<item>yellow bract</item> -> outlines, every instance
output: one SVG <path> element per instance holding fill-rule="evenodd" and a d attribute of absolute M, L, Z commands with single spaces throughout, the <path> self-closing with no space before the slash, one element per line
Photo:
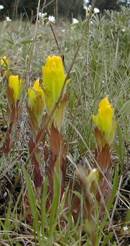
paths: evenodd
<path fill-rule="evenodd" d="M 39 127 L 39 125 L 40 125 L 43 113 L 44 105 L 45 107 L 45 100 L 44 93 L 40 85 L 39 79 L 35 81 L 33 87 L 30 87 L 28 90 L 28 106 L 30 114 L 31 120 L 33 124 L 34 127 Z"/>
<path fill-rule="evenodd" d="M 116 126 L 115 118 L 114 114 L 114 110 L 108 99 L 108 97 L 103 98 L 99 104 L 98 114 L 93 116 L 93 120 L 96 126 L 101 132 L 104 136 L 106 141 L 110 144 L 111 144 L 114 138 Z"/>
<path fill-rule="evenodd" d="M 65 81 L 66 75 L 63 64 L 62 59 L 60 56 L 49 56 L 47 59 L 46 64 L 42 67 L 43 79 L 43 85 L 45 92 L 45 98 L 46 104 L 48 111 L 51 111 L 55 105 L 57 101 L 60 96 Z"/>
<path fill-rule="evenodd" d="M 2 56 L 4 57 L 0 58 L 0 64 L 2 67 L 6 67 L 5 68 L 9 66 L 10 62 L 9 58 L 5 57 L 7 56 Z"/>
<path fill-rule="evenodd" d="M 23 85 L 24 81 L 18 76 L 20 75 L 10 75 L 8 81 L 8 89 L 9 93 L 8 93 L 10 98 L 10 102 L 11 101 L 15 104 L 18 100 L 19 102 L 22 93 Z"/>

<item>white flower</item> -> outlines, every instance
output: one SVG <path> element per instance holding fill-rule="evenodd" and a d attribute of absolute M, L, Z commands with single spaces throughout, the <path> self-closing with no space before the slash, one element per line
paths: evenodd
<path fill-rule="evenodd" d="M 83 5 L 83 9 L 87 10 L 89 8 L 85 5 Z"/>
<path fill-rule="evenodd" d="M 39 18 L 44 19 L 47 15 L 46 11 L 45 13 L 39 12 L 38 15 Z"/>
<path fill-rule="evenodd" d="M 125 32 L 127 30 L 124 28 L 123 27 L 122 32 Z"/>
<path fill-rule="evenodd" d="M 83 8 L 84 10 L 89 11 L 91 7 L 91 5 L 88 6 L 84 5 Z"/>
<path fill-rule="evenodd" d="M 127 225 L 123 227 L 123 229 L 125 232 L 128 231 L 128 226 Z"/>
<path fill-rule="evenodd" d="M 88 5 L 90 1 L 91 0 L 84 0 L 84 5 Z"/>
<path fill-rule="evenodd" d="M 78 24 L 79 22 L 76 18 L 72 18 L 72 24 Z"/>
<path fill-rule="evenodd" d="M 7 16 L 6 19 L 7 22 L 13 21 L 10 19 L 11 18 Z"/>
<path fill-rule="evenodd" d="M 86 11 L 90 11 L 92 7 L 90 4 L 88 6 L 84 5 L 83 7 Z"/>
<path fill-rule="evenodd" d="M 0 5 L 0 10 L 3 10 L 4 8 L 4 6 L 2 5 Z"/>
<path fill-rule="evenodd" d="M 94 14 L 98 14 L 100 11 L 98 8 L 94 8 Z"/>
<path fill-rule="evenodd" d="M 56 21 L 54 16 L 49 16 L 48 19 L 49 22 L 54 23 L 56 22 L 54 21 Z"/>

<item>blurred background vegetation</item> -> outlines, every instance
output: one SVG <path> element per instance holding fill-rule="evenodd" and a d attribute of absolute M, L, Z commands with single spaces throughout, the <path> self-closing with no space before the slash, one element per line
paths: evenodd
<path fill-rule="evenodd" d="M 48 12 L 48 14 L 61 16 L 65 17 L 70 18 L 73 16 L 75 17 L 82 16 L 82 18 L 84 14 L 83 5 L 84 0 L 41 0 L 40 8 L 45 12 Z M 1 17 L 5 16 L 10 16 L 11 18 L 21 16 L 29 18 L 33 16 L 34 17 L 36 16 L 36 12 L 38 1 L 39 0 L 0 0 L 0 4 L 4 6 L 4 8 L 1 12 Z M 105 9 L 118 9 L 119 5 L 118 2 L 120 1 L 116 0 L 97 0 L 96 3 L 96 7 L 98 7 L 101 11 Z M 90 5 L 92 1 L 93 0 L 90 0 Z"/>

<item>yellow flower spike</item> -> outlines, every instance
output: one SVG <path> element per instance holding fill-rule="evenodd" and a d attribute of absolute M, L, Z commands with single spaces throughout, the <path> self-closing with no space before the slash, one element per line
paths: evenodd
<path fill-rule="evenodd" d="M 20 75 L 10 75 L 8 79 L 8 94 L 9 100 L 12 104 L 16 104 L 20 99 L 22 92 L 24 81 L 18 76 Z"/>
<path fill-rule="evenodd" d="M 111 144 L 113 141 L 115 133 L 116 125 L 116 123 L 114 113 L 114 109 L 110 103 L 107 96 L 106 98 L 105 96 L 104 100 L 103 98 L 99 104 L 99 107 L 97 115 L 92 115 L 93 121 L 98 129 L 100 130 L 104 137 L 104 138 L 108 144 Z"/>
<path fill-rule="evenodd" d="M 34 83 L 33 87 L 30 87 L 28 90 L 28 107 L 31 120 L 32 123 L 34 128 L 39 128 L 39 126 L 40 126 L 43 114 L 43 112 L 45 105 L 45 98 L 44 93 L 40 85 L 40 82 L 38 78 Z"/>
<path fill-rule="evenodd" d="M 66 75 L 63 64 L 62 59 L 60 56 L 49 56 L 47 59 L 46 64 L 42 67 L 43 79 L 43 85 L 45 92 L 45 98 L 48 111 L 51 111 L 55 105 L 57 101 L 60 96 L 65 81 Z"/>
<path fill-rule="evenodd" d="M 43 86 L 45 94 L 45 101 L 47 108 L 48 112 L 51 112 L 58 100 L 61 94 L 62 90 L 64 86 L 65 80 L 67 75 L 66 75 L 62 59 L 60 56 L 49 56 L 47 59 L 46 64 L 42 67 L 43 81 Z M 53 121 L 55 127 L 60 130 L 63 121 L 65 109 L 66 108 L 67 98 L 65 94 L 65 89 L 64 91 L 61 100 L 52 118 L 51 125 Z M 68 83 L 68 80 L 67 79 L 66 84 Z M 66 85 L 65 88 L 66 90 Z"/>

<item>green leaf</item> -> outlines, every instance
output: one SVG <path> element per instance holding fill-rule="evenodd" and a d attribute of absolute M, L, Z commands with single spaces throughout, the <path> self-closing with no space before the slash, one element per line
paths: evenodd
<path fill-rule="evenodd" d="M 39 217 L 37 205 L 37 200 L 36 191 L 34 189 L 32 181 L 29 174 L 28 173 L 24 167 L 23 170 L 24 176 L 26 183 L 27 187 L 28 195 L 29 202 L 32 214 L 33 222 L 34 234 L 35 232 L 34 237 L 35 235 L 35 242 L 37 239 L 37 235 L 39 235 L 40 231 L 38 217 Z M 40 238 L 39 239 L 40 241 Z"/>
<path fill-rule="evenodd" d="M 50 209 L 50 213 L 49 230 L 49 235 L 51 241 L 53 239 L 53 235 L 55 231 L 55 228 L 57 224 L 58 211 L 59 201 L 60 203 L 61 187 L 61 172 L 58 165 L 57 166 L 55 171 L 54 180 L 54 188 L 53 199 L 52 204 Z"/>

